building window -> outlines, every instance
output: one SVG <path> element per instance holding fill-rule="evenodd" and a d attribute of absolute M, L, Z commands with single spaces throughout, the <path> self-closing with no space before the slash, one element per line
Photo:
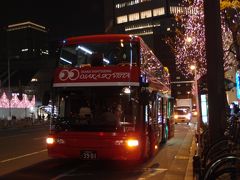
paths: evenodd
<path fill-rule="evenodd" d="M 177 87 L 180 87 L 181 85 L 182 84 L 177 84 Z"/>
<path fill-rule="evenodd" d="M 180 79 L 180 76 L 177 76 L 176 79 Z"/>
<path fill-rule="evenodd" d="M 150 2 L 152 0 L 132 0 L 130 1 L 129 1 L 121 3 L 115 4 L 115 8 L 117 9 L 122 8 L 129 6 L 133 6 L 133 5 L 146 2 Z"/>
<path fill-rule="evenodd" d="M 134 14 L 129 14 L 129 21 L 132 21 L 139 20 L 139 13 L 132 13 Z"/>
<path fill-rule="evenodd" d="M 153 9 L 153 16 L 158 16 L 166 14 L 165 13 L 165 12 L 164 8 L 156 8 L 158 9 Z"/>
<path fill-rule="evenodd" d="M 128 26 L 125 27 L 125 31 L 129 31 L 141 29 L 151 28 L 154 26 L 152 24 L 148 23 L 143 23 L 145 24 L 140 24 Z"/>
<path fill-rule="evenodd" d="M 192 14 L 196 14 L 197 13 L 196 8 L 188 7 L 173 6 L 170 6 L 170 13 L 173 14 L 186 14 L 184 15 Z"/>
<path fill-rule="evenodd" d="M 177 93 L 178 95 L 181 94 L 182 94 L 179 90 Z"/>
<path fill-rule="evenodd" d="M 145 11 L 141 12 L 141 19 L 148 18 L 152 17 L 152 11 L 150 10 Z"/>
<path fill-rule="evenodd" d="M 125 16 L 121 16 L 117 17 L 117 24 L 119 24 L 124 23 L 128 21 L 127 16 L 128 15 L 123 15 Z"/>
<path fill-rule="evenodd" d="M 146 35 L 150 35 L 153 34 L 153 30 L 149 29 L 145 29 L 147 30 L 142 30 L 132 33 L 135 35 L 142 36 Z"/>
<path fill-rule="evenodd" d="M 185 7 L 171 6 L 170 9 L 170 13 L 173 14 L 183 14 L 185 11 Z"/>

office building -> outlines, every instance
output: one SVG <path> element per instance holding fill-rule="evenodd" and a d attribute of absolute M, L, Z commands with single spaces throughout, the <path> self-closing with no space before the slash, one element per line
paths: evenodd
<path fill-rule="evenodd" d="M 24 59 L 31 58 L 35 58 L 40 56 L 43 54 L 48 54 L 47 35 L 47 31 L 46 27 L 43 26 L 29 21 L 25 22 L 8 25 L 6 29 L 7 37 L 6 42 L 7 40 L 8 56 L 13 57 L 18 57 Z"/>

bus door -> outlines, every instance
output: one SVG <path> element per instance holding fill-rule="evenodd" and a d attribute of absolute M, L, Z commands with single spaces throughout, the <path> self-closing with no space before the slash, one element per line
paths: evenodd
<path fill-rule="evenodd" d="M 148 124 L 150 136 L 151 143 L 152 149 L 156 150 L 158 147 L 158 146 L 162 140 L 162 125 L 160 121 L 159 120 L 159 104 L 160 100 L 158 94 L 155 92 L 154 91 L 151 95 L 149 103 L 149 124 Z"/>

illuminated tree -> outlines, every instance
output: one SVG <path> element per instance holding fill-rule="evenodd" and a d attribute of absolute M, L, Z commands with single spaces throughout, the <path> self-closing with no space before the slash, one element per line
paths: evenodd
<path fill-rule="evenodd" d="M 222 0 L 221 3 L 221 9 L 223 17 L 223 19 L 229 29 L 230 29 L 232 37 L 233 40 L 232 45 L 229 50 L 235 55 L 238 62 L 239 64 L 240 60 L 240 1 L 238 0 Z"/>
<path fill-rule="evenodd" d="M 181 14 L 176 17 L 178 23 L 178 27 L 176 39 L 173 46 L 176 58 L 176 66 L 179 71 L 186 76 L 192 75 L 193 71 L 190 71 L 190 66 L 194 64 L 197 68 L 197 73 L 198 77 L 202 76 L 202 75 L 206 74 L 206 61 L 205 38 L 204 15 L 203 0 L 194 0 L 188 8 L 188 14 Z M 232 34 L 223 15 L 222 16 L 222 34 L 224 54 L 224 65 L 225 71 L 231 67 L 237 65 L 235 55 L 236 49 L 232 46 L 233 40 Z M 172 42 L 167 41 L 168 44 Z"/>

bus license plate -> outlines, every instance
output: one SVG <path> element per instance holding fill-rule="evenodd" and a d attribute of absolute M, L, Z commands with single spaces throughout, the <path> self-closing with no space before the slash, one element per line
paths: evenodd
<path fill-rule="evenodd" d="M 97 158 L 97 155 L 95 151 L 81 151 L 80 156 L 81 159 L 89 160 L 93 160 Z"/>

